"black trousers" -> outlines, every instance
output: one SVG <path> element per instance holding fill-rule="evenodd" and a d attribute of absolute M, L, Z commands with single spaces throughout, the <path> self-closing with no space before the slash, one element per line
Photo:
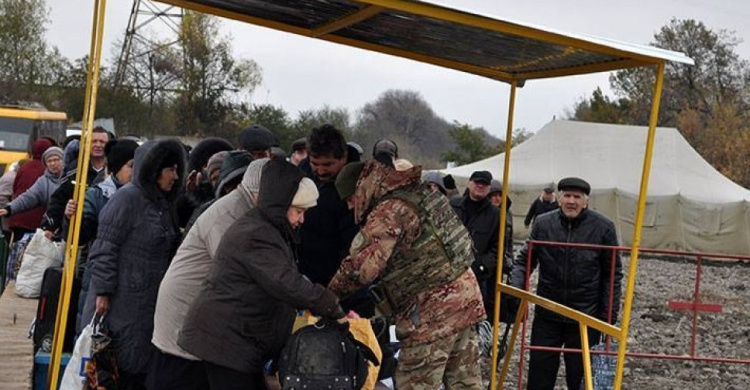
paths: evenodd
<path fill-rule="evenodd" d="M 211 390 L 265 390 L 263 372 L 253 373 L 248 373 L 237 371 L 227 367 L 213 364 L 205 361 L 204 364 Z"/>
<path fill-rule="evenodd" d="M 579 326 L 577 322 L 571 323 L 552 320 L 537 316 L 533 322 L 531 341 L 531 346 L 562 347 L 574 349 L 581 347 Z M 527 390 L 554 390 L 560 363 L 560 352 L 539 351 L 531 350 L 530 355 Z M 583 375 L 583 362 L 581 353 L 564 353 L 565 368 L 567 388 L 571 390 L 579 390 Z M 588 328 L 589 346 L 595 345 L 599 339 L 601 332 Z"/>
<path fill-rule="evenodd" d="M 203 362 L 189 360 L 163 352 L 154 347 L 155 351 L 152 359 L 146 387 L 150 390 L 209 390 L 209 385 L 205 367 Z"/>

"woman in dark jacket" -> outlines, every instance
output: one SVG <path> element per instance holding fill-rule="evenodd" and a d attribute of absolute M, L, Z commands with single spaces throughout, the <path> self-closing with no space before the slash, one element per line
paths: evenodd
<path fill-rule="evenodd" d="M 135 153 L 132 181 L 115 192 L 101 211 L 96 239 L 92 246 L 89 259 L 92 263 L 92 277 L 89 289 L 94 294 L 88 294 L 84 318 L 90 319 L 94 307 L 97 314 L 107 313 L 106 318 L 114 342 L 120 375 L 120 389 L 145 389 L 145 381 L 150 358 L 154 350 L 150 342 L 153 329 L 153 317 L 159 285 L 173 255 L 178 241 L 178 227 L 170 207 L 181 186 L 186 159 L 184 147 L 176 140 L 168 140 L 150 141 L 136 149 Z"/>
<path fill-rule="evenodd" d="M 204 361 L 211 389 L 264 389 L 262 371 L 265 361 L 276 359 L 291 333 L 296 308 L 313 310 L 316 314 L 330 318 L 342 318 L 344 314 L 335 295 L 324 287 L 309 281 L 297 271 L 295 253 L 296 236 L 294 231 L 304 220 L 305 210 L 316 205 L 318 194 L 315 184 L 290 163 L 277 158 L 267 163 L 262 173 L 257 207 L 235 222 L 229 229 L 217 249 L 216 260 L 201 293 L 191 307 L 178 343 L 184 349 Z"/>

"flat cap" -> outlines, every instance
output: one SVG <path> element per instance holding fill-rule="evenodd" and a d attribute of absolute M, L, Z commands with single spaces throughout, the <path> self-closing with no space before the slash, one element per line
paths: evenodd
<path fill-rule="evenodd" d="M 590 195 L 591 188 L 589 183 L 582 179 L 577 177 L 568 177 L 561 179 L 558 183 L 558 191 L 569 190 L 577 190 L 581 191 L 587 195 Z"/>
<path fill-rule="evenodd" d="M 336 179 L 335 186 L 339 195 L 341 200 L 345 200 L 354 194 L 356 190 L 356 185 L 365 164 L 362 162 L 353 162 L 344 166 L 339 173 Z"/>

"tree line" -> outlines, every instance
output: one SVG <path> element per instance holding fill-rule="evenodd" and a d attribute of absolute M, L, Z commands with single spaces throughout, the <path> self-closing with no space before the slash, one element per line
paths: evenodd
<path fill-rule="evenodd" d="M 733 32 L 723 30 L 715 31 L 698 21 L 690 19 L 684 20 L 673 19 L 656 33 L 652 45 L 661 48 L 682 52 L 696 61 L 694 66 L 675 63 L 667 63 L 658 122 L 660 126 L 676 127 L 701 156 L 720 172 L 745 188 L 750 188 L 750 100 L 750 65 L 736 53 L 736 48 L 740 41 Z M 655 77 L 655 71 L 651 68 L 635 68 L 616 72 L 609 77 L 610 85 L 616 96 L 612 98 L 605 95 L 599 87 L 589 96 L 576 103 L 567 116 L 572 119 L 587 121 L 639 125 L 648 125 Z"/>

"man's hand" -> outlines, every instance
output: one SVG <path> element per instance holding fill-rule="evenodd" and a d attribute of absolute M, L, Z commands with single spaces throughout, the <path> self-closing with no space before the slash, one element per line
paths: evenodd
<path fill-rule="evenodd" d="M 48 240 L 52 241 L 52 240 L 54 236 L 55 232 L 50 230 L 46 230 L 44 231 L 44 235 Z"/>
<path fill-rule="evenodd" d="M 524 224 L 524 226 L 527 230 L 528 229 L 530 225 L 526 224 Z"/>
<path fill-rule="evenodd" d="M 67 202 L 64 213 L 67 218 L 71 220 L 72 216 L 76 213 L 77 206 L 77 202 L 75 200 L 71 199 Z"/>
<path fill-rule="evenodd" d="M 501 300 L 500 321 L 507 324 L 514 324 L 520 304 L 520 300 L 516 297 L 509 295 L 505 294 L 501 296 Z"/>
<path fill-rule="evenodd" d="M 107 313 L 110 309 L 110 297 L 100 295 L 96 297 L 96 306 L 95 313 L 99 315 L 102 315 Z"/>
<path fill-rule="evenodd" d="M 8 210 L 4 208 L 2 209 L 0 209 L 0 217 L 4 217 L 4 216 L 8 215 Z"/>

